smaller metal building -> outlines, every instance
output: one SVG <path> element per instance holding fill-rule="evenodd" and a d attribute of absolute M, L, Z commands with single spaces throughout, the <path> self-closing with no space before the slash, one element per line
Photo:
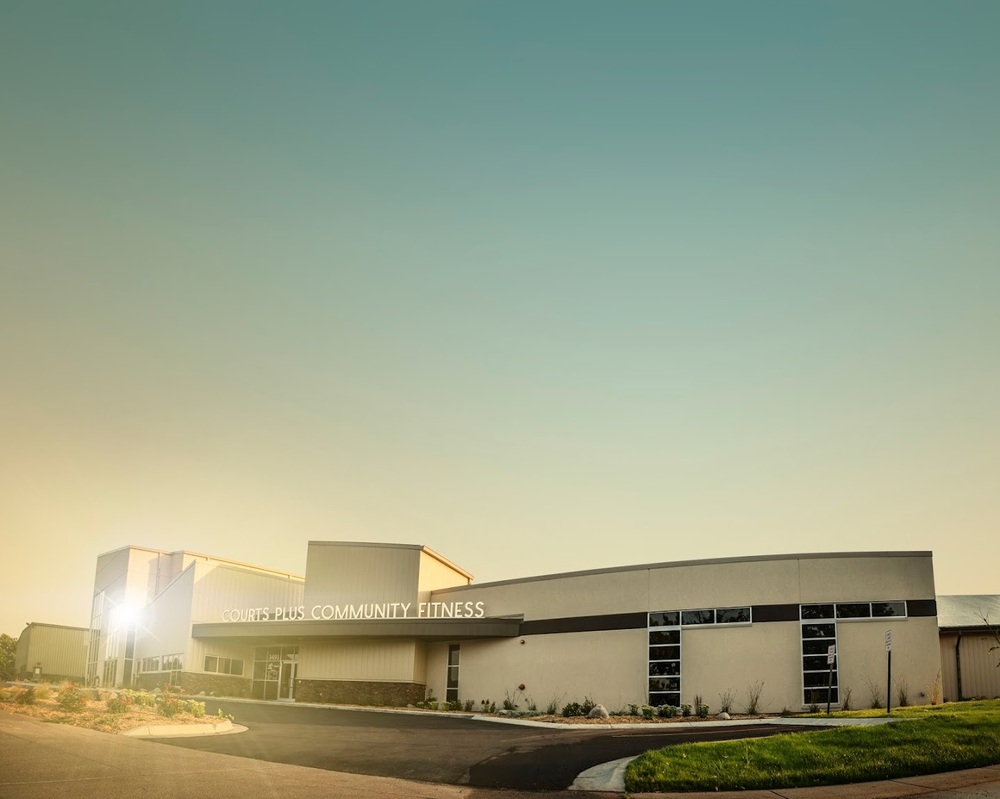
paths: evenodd
<path fill-rule="evenodd" d="M 28 624 L 17 639 L 15 658 L 15 674 L 18 679 L 30 679 L 36 681 L 83 681 L 86 669 L 86 657 L 90 630 L 83 628 L 33 622 Z"/>
<path fill-rule="evenodd" d="M 941 659 L 941 685 L 943 699 L 953 701 L 976 698 L 1000 698 L 1000 595 L 945 595 L 937 597 Z"/>

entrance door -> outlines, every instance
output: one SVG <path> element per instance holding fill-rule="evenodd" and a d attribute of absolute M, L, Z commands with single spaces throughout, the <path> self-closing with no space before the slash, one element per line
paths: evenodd
<path fill-rule="evenodd" d="M 297 663 L 295 660 L 282 660 L 279 679 L 278 694 L 279 701 L 294 701 L 294 687 Z"/>

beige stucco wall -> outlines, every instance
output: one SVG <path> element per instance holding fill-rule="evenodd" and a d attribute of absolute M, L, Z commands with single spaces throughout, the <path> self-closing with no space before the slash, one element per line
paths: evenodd
<path fill-rule="evenodd" d="M 888 664 L 884 638 L 886 630 L 892 630 L 892 682 L 891 701 L 893 706 L 899 704 L 899 691 L 904 688 L 910 704 L 928 704 L 931 700 L 934 687 L 941 665 L 937 644 L 938 632 L 936 617 L 902 619 L 892 618 L 857 621 L 842 621 L 838 623 L 838 661 L 841 691 L 850 690 L 850 701 L 853 708 L 865 708 L 873 706 L 874 692 L 878 693 L 880 703 L 884 706 L 888 695 Z"/>
<path fill-rule="evenodd" d="M 531 579 L 436 591 L 434 601 L 484 601 L 488 617 L 522 614 L 525 621 L 668 610 L 832 602 L 934 599 L 933 564 L 929 553 L 892 553 L 886 554 L 763 557 L 710 562 L 667 564 Z M 460 698 L 503 700 L 502 693 L 523 682 L 539 705 L 556 695 L 580 702 L 593 685 L 605 704 L 644 703 L 647 697 L 648 646 L 646 629 L 524 636 L 524 641 L 461 641 Z M 745 707 L 750 685 L 761 683 L 760 709 L 773 712 L 802 709 L 801 625 L 797 622 L 756 622 L 749 626 L 686 627 L 682 631 L 682 702 L 693 704 L 697 695 L 716 710 L 722 693 L 733 691 L 737 711 Z M 911 703 L 926 702 L 940 666 L 936 617 L 839 622 L 841 685 L 851 689 L 853 706 L 866 705 L 866 680 L 884 672 L 884 630 L 891 625 L 894 636 L 894 683 L 906 683 Z M 447 644 L 433 644 L 428 651 L 428 685 L 444 696 Z"/>
<path fill-rule="evenodd" d="M 581 702 L 588 696 L 609 708 L 620 708 L 631 702 L 643 703 L 647 678 L 646 661 L 635 657 L 634 653 L 645 649 L 646 633 L 645 629 L 580 633 L 568 635 L 542 635 L 526 637 L 523 644 L 516 638 L 497 641 L 460 641 L 459 697 L 462 701 L 472 699 L 477 710 L 481 700 L 492 700 L 499 708 L 507 695 L 512 696 L 523 710 L 529 698 L 543 709 L 553 699 L 560 707 L 571 701 Z M 429 648 L 427 684 L 441 701 L 445 698 L 446 680 L 447 644 L 430 644 Z M 520 684 L 526 685 L 523 692 L 517 691 Z"/>
<path fill-rule="evenodd" d="M 749 626 L 705 628 L 685 628 L 682 632 L 682 702 L 694 705 L 698 695 L 713 712 L 719 710 L 722 694 L 732 692 L 733 708 L 737 713 L 746 710 L 751 691 L 759 691 L 759 706 L 770 710 L 797 709 L 801 707 L 801 686 L 800 625 L 796 622 L 776 622 Z"/>
<path fill-rule="evenodd" d="M 931 555 L 923 553 L 900 553 L 887 556 L 782 556 L 695 563 L 664 564 L 563 575 L 438 590 L 434 592 L 434 601 L 484 600 L 489 617 L 523 613 L 525 620 L 643 611 L 676 610 L 731 606 L 864 600 L 872 601 L 935 597 Z"/>

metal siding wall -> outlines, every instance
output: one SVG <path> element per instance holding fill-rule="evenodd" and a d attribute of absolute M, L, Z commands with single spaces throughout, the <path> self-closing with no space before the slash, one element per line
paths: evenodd
<path fill-rule="evenodd" d="M 316 604 L 353 604 L 401 601 L 406 602 L 417 602 L 420 550 L 412 547 L 338 545 L 322 542 L 311 542 L 308 550 L 304 599 L 307 609 Z"/>
<path fill-rule="evenodd" d="M 82 678 L 85 674 L 87 647 L 90 632 L 44 626 L 33 628 L 34 638 L 32 645 L 35 661 L 42 661 L 43 673 Z M 35 663 L 29 663 L 29 669 Z"/>
<path fill-rule="evenodd" d="M 87 645 L 89 638 L 89 631 L 55 626 L 32 624 L 23 632 L 18 641 L 16 657 L 16 667 L 18 672 L 30 672 L 36 664 L 41 663 L 44 675 L 58 675 L 64 677 L 80 679 L 84 677 L 86 668 Z"/>
<path fill-rule="evenodd" d="M 195 574 L 193 567 L 177 579 L 151 603 L 144 609 L 141 619 L 140 630 L 144 631 L 141 636 L 137 636 L 135 656 L 137 660 L 146 657 L 169 654 L 186 653 L 191 637 L 191 620 L 192 598 Z"/>
<path fill-rule="evenodd" d="M 979 697 L 1000 698 L 1000 669 L 997 665 L 1000 660 L 1000 651 L 990 652 L 990 647 L 998 645 L 990 635 L 980 632 L 963 632 L 961 640 L 960 650 L 963 697 L 959 697 L 955 649 L 957 634 L 951 632 L 940 635 L 940 654 L 942 666 L 943 695 L 950 701 Z"/>
<path fill-rule="evenodd" d="M 419 561 L 419 582 L 418 587 L 419 601 L 428 601 L 432 591 L 448 587 L 469 585 L 469 580 L 465 576 L 425 552 L 420 552 Z"/>
<path fill-rule="evenodd" d="M 958 636 L 953 633 L 941 633 L 940 638 L 940 652 L 942 687 L 942 700 L 955 701 L 959 699 L 958 693 L 955 654 L 955 642 Z"/>
<path fill-rule="evenodd" d="M 214 565 L 200 562 L 195 564 L 195 581 L 191 620 L 197 622 L 221 622 L 223 610 L 235 608 L 279 607 L 297 607 L 303 604 L 303 584 L 301 580 L 283 576 L 262 574 L 226 565 Z"/>
<path fill-rule="evenodd" d="M 963 691 L 966 698 L 979 697 L 993 698 L 1000 697 L 1000 669 L 996 666 L 1000 658 L 1000 652 L 990 652 L 990 647 L 998 644 L 990 635 L 982 633 L 963 634 L 961 649 L 961 656 Z"/>
<path fill-rule="evenodd" d="M 321 680 L 347 680 L 419 682 L 415 666 L 416 646 L 414 641 L 381 641 L 367 642 L 354 641 L 348 642 L 325 644 L 300 645 L 300 664 L 297 676 L 302 679 Z"/>

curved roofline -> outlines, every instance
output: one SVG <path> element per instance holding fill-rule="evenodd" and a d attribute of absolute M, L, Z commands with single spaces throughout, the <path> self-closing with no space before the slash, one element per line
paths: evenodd
<path fill-rule="evenodd" d="M 521 584 L 540 581 L 626 572 L 708 565 L 714 565 L 793 560 L 867 558 L 888 558 L 909 557 L 930 558 L 934 554 L 930 551 L 874 551 L 864 552 L 804 553 L 746 556 L 725 558 L 662 562 L 612 567 L 548 574 L 438 589 L 432 592 L 435 596 L 447 592 L 462 591 L 486 587 Z"/>
<path fill-rule="evenodd" d="M 375 548 L 412 549 L 424 553 L 438 561 L 447 567 L 459 573 L 470 581 L 474 579 L 474 575 L 425 545 L 376 542 L 347 541 L 311 540 L 307 542 L 307 546 L 321 545 L 326 546 L 345 546 Z"/>

